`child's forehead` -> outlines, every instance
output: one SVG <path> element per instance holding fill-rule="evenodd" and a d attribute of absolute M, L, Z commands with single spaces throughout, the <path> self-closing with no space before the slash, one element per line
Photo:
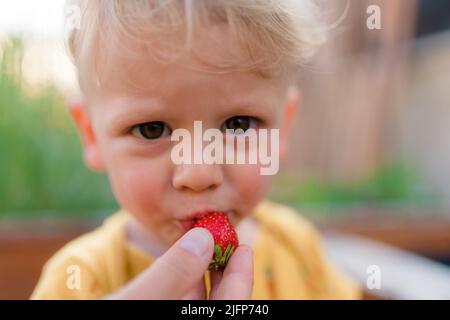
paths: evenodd
<path fill-rule="evenodd" d="M 110 67 L 104 69 L 102 81 L 99 91 L 100 95 L 107 95 L 145 97 L 149 96 L 169 100 L 173 99 L 190 100 L 200 99 L 204 101 L 217 102 L 232 100 L 233 96 L 244 99 L 252 99 L 256 101 L 263 99 L 271 99 L 280 94 L 284 84 L 279 78 L 265 78 L 250 70 L 242 70 L 221 72 L 204 66 L 193 58 L 187 55 L 174 62 L 168 63 L 157 61 L 152 57 L 144 55 L 137 56 L 118 56 L 114 62 L 110 63 Z"/>
<path fill-rule="evenodd" d="M 279 105 L 283 96 L 284 83 L 281 79 L 263 77 L 253 70 L 223 70 L 214 66 L 227 63 L 239 57 L 241 49 L 234 38 L 217 26 L 209 32 L 203 32 L 193 41 L 192 50 L 179 55 L 174 61 L 163 61 L 151 54 L 151 50 L 177 43 L 178 37 L 174 35 L 160 42 L 154 41 L 153 46 L 146 46 L 140 42 L 123 39 L 122 46 L 123 50 L 116 50 L 107 56 L 101 71 L 100 87 L 97 93 L 99 98 L 110 103 L 113 99 L 117 105 L 133 105 L 137 108 L 150 103 L 157 106 L 164 106 L 167 112 L 172 106 L 176 109 L 183 103 L 203 109 L 211 109 L 220 112 L 223 106 L 257 106 L 262 109 L 275 105 Z M 214 67 L 208 65 L 209 61 Z"/>
<path fill-rule="evenodd" d="M 169 121 L 191 122 L 195 120 L 228 117 L 238 114 L 247 115 L 256 115 L 260 118 L 273 119 L 278 116 L 278 111 L 284 97 L 282 88 L 275 79 L 265 79 L 247 71 L 232 72 L 220 74 L 213 74 L 195 70 L 176 64 L 169 64 L 165 65 L 154 62 L 142 65 L 138 64 L 133 68 L 128 68 L 126 80 L 117 74 L 101 92 L 100 103 L 95 113 L 102 118 L 107 117 L 111 127 L 122 127 L 126 124 L 144 122 L 150 119 L 165 119 Z"/>
<path fill-rule="evenodd" d="M 223 119 L 237 115 L 245 115 L 254 116 L 267 121 L 277 121 L 283 96 L 282 91 L 267 80 L 259 78 L 252 74 L 244 72 L 214 75 L 210 75 L 175 66 L 167 66 L 162 68 L 159 77 L 149 77 L 141 80 L 139 89 L 136 85 L 125 88 L 121 85 L 102 93 L 99 104 L 94 113 L 106 124 L 103 128 L 119 128 L 126 127 L 132 124 L 145 122 L 154 119 L 172 122 L 176 124 L 189 126 L 196 120 L 212 120 Z"/>
<path fill-rule="evenodd" d="M 109 75 L 101 86 L 103 92 L 117 92 L 140 96 L 149 93 L 178 93 L 198 91 L 219 91 L 225 94 L 231 94 L 241 92 L 246 92 L 250 94 L 254 91 L 266 91 L 278 87 L 279 82 L 275 79 L 262 78 L 249 70 L 219 73 L 209 72 L 202 69 L 198 69 L 194 64 L 183 64 L 177 63 L 163 64 L 150 59 L 147 61 L 133 61 L 128 63 L 125 61 L 117 64 L 108 71 Z"/>
<path fill-rule="evenodd" d="M 140 68 L 137 66 L 133 71 L 129 70 L 126 74 L 118 75 L 104 86 L 100 92 L 101 97 L 105 101 L 115 101 L 120 106 L 128 105 L 143 109 L 147 105 L 158 108 L 177 109 L 187 104 L 191 108 L 210 109 L 217 110 L 242 106 L 257 106 L 262 109 L 279 104 L 283 95 L 282 87 L 273 79 L 263 79 L 248 71 L 233 72 L 221 74 L 213 74 L 195 70 L 179 65 L 158 65 L 152 66 L 148 63 Z"/>
<path fill-rule="evenodd" d="M 144 90 L 146 86 L 163 85 L 165 80 L 173 84 L 184 81 L 194 81 L 202 79 L 213 79 L 217 82 L 236 81 L 258 81 L 262 84 L 273 85 L 277 83 L 279 79 L 264 77 L 254 68 L 249 67 L 243 68 L 239 65 L 243 60 L 248 59 L 239 39 L 225 26 L 217 24 L 195 33 L 189 48 L 185 47 L 183 34 L 174 33 L 156 36 L 151 39 L 140 40 L 123 38 L 119 38 L 112 44 L 105 44 L 104 49 L 100 45 L 99 52 L 98 78 L 101 86 L 108 86 L 119 85 L 135 91 Z"/>

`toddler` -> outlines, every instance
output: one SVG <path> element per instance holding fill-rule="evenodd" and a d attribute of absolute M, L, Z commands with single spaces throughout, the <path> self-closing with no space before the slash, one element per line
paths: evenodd
<path fill-rule="evenodd" d="M 82 140 L 85 164 L 92 170 L 106 172 L 116 199 L 121 209 L 105 220 L 99 228 L 68 243 L 47 262 L 31 299 L 337 299 L 359 298 L 360 290 L 350 279 L 333 268 L 323 255 L 318 233 L 312 225 L 291 208 L 264 199 L 272 176 L 264 173 L 262 161 L 233 163 L 198 161 L 174 162 L 175 132 L 194 133 L 194 124 L 200 122 L 203 130 L 214 129 L 214 138 L 220 132 L 228 138 L 237 139 L 264 130 L 279 129 L 278 139 L 268 148 L 282 159 L 288 150 L 288 134 L 300 101 L 296 81 L 302 67 L 325 40 L 324 28 L 316 7 L 311 0 L 80 0 L 67 3 L 80 13 L 79 24 L 67 33 L 67 46 L 77 71 L 84 102 L 71 104 L 71 110 Z M 193 222 L 212 211 L 224 213 L 236 228 L 240 244 L 235 250 L 223 271 L 207 271 L 214 249 L 214 241 L 210 232 L 203 228 L 191 228 Z M 249 153 L 251 146 L 245 145 L 244 151 Z"/>

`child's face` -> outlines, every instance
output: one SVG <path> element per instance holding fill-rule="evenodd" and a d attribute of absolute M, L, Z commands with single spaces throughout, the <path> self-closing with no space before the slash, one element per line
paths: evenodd
<path fill-rule="evenodd" d="M 163 64 L 147 58 L 127 57 L 123 54 L 113 68 L 109 69 L 105 79 L 110 79 L 91 103 L 89 120 L 96 138 L 85 139 L 85 160 L 91 168 L 107 170 L 116 199 L 122 207 L 134 215 L 137 220 L 167 243 L 171 244 L 187 231 L 191 219 L 206 210 L 226 211 L 234 220 L 249 215 L 254 207 L 264 197 L 270 177 L 260 174 L 260 164 L 217 164 L 175 165 L 171 158 L 171 151 L 176 142 L 170 142 L 170 132 L 179 128 L 188 129 L 193 137 L 194 120 L 202 121 L 203 131 L 209 128 L 236 129 L 236 125 L 246 128 L 280 128 L 280 150 L 284 153 L 287 127 L 290 121 L 296 101 L 286 101 L 286 86 L 275 79 L 265 79 L 247 71 L 214 74 L 195 70 L 178 64 Z M 204 53 L 220 55 L 215 44 L 199 43 Z"/>

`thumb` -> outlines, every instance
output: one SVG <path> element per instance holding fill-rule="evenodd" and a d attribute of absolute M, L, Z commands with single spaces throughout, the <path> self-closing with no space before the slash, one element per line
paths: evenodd
<path fill-rule="evenodd" d="M 116 298 L 137 299 L 180 299 L 202 279 L 212 257 L 214 248 L 214 241 L 209 231 L 203 228 L 194 228 L 188 232 L 180 239 L 162 256 L 155 261 L 152 266 L 143 272 L 129 283 Z"/>

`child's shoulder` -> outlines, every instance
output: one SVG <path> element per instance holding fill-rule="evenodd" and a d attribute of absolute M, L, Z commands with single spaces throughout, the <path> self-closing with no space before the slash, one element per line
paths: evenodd
<path fill-rule="evenodd" d="M 254 217 L 262 230 L 281 240 L 285 240 L 291 242 L 295 242 L 309 243 L 319 241 L 320 237 L 318 232 L 314 224 L 302 215 L 295 209 L 289 206 L 271 201 L 265 200 L 257 206 L 254 212 Z"/>
<path fill-rule="evenodd" d="M 41 276 L 33 294 L 32 298 L 40 299 L 51 298 L 77 298 L 79 294 L 81 298 L 101 296 L 107 288 L 116 285 L 110 282 L 112 278 L 110 273 L 117 269 L 121 253 L 124 246 L 124 227 L 126 216 L 123 211 L 119 211 L 109 217 L 98 227 L 92 231 L 82 235 L 67 243 L 52 256 L 44 265 Z M 71 282 L 74 287 L 82 286 L 83 290 L 71 290 Z M 80 283 L 76 281 L 79 277 Z"/>
<path fill-rule="evenodd" d="M 299 260 L 306 264 L 310 263 L 316 265 L 318 259 L 323 259 L 320 255 L 322 248 L 321 237 L 319 232 L 316 228 L 313 223 L 303 216 L 295 209 L 286 205 L 266 200 L 260 203 L 255 209 L 253 216 L 258 225 L 259 240 L 265 243 L 265 246 L 270 246 L 280 254 L 284 252 L 294 259 Z"/>
<path fill-rule="evenodd" d="M 77 257 L 87 263 L 94 263 L 93 259 L 98 260 L 103 259 L 105 254 L 107 254 L 110 248 L 115 248 L 117 243 L 123 241 L 123 236 L 125 220 L 126 217 L 123 211 L 118 211 L 104 220 L 102 224 L 93 230 L 77 237 L 64 245 L 57 253 L 48 260 L 47 264 L 54 264 L 71 256 L 73 257 Z"/>
<path fill-rule="evenodd" d="M 284 299 L 329 299 L 336 299 L 357 298 L 360 294 L 357 285 L 346 276 L 337 270 L 327 259 L 323 249 L 320 234 L 313 224 L 291 207 L 270 201 L 264 201 L 255 209 L 254 217 L 258 224 L 259 235 L 255 244 L 255 263 L 258 269 L 269 270 L 274 283 L 276 283 L 279 296 Z"/>

